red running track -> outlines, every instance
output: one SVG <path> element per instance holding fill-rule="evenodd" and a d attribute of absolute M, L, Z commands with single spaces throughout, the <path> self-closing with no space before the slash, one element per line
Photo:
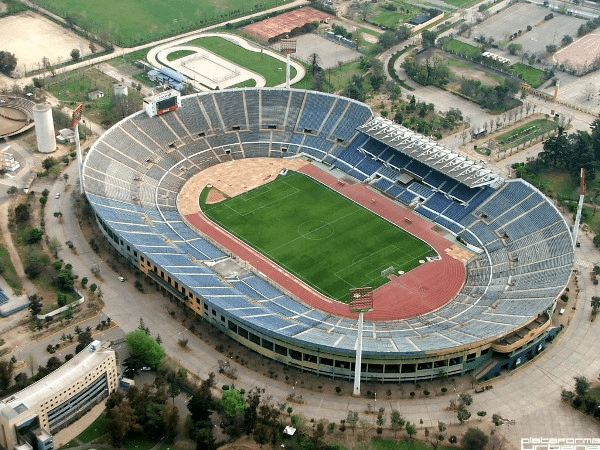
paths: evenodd
<path fill-rule="evenodd" d="M 404 319 L 427 313 L 444 305 L 456 295 L 463 285 L 466 271 L 463 263 L 447 255 L 445 250 L 453 244 L 432 230 L 432 225 L 389 199 L 375 193 L 362 184 L 339 183 L 339 179 L 310 164 L 303 167 L 300 171 L 330 187 L 428 243 L 438 252 L 442 259 L 424 264 L 399 277 L 392 277 L 391 281 L 374 291 L 374 310 L 365 314 L 365 320 L 386 321 Z M 202 212 L 185 216 L 188 222 L 201 232 L 246 261 L 295 297 L 314 308 L 343 317 L 355 318 L 356 314 L 350 313 L 347 305 L 330 299 L 321 294 L 271 261 L 267 258 L 209 220 Z"/>

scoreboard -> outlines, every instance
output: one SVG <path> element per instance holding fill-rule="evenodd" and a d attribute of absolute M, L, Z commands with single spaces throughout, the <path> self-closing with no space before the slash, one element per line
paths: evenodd
<path fill-rule="evenodd" d="M 175 110 L 181 106 L 180 93 L 175 90 L 170 90 L 144 99 L 144 108 L 149 117 L 152 117 L 163 114 L 167 112 Z"/>

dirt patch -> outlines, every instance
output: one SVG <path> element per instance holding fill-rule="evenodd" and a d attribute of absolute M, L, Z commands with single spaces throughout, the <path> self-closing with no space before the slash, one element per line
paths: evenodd
<path fill-rule="evenodd" d="M 467 79 L 478 80 L 483 84 L 487 86 L 496 86 L 500 84 L 497 80 L 488 75 L 483 72 L 466 67 L 459 67 L 449 66 L 450 71 L 459 79 L 463 77 Z"/>
<path fill-rule="evenodd" d="M 6 3 L 0 2 L 0 14 L 6 13 L 8 10 Z"/>
<path fill-rule="evenodd" d="M 370 43 L 376 43 L 378 42 L 378 38 L 375 36 L 371 34 L 363 32 L 362 34 L 361 32 L 361 37 L 366 41 Z"/>
<path fill-rule="evenodd" d="M 207 205 L 208 204 L 214 204 L 222 201 L 226 199 L 227 197 L 221 192 L 215 188 L 211 188 L 211 189 L 208 193 L 206 200 Z"/>
<path fill-rule="evenodd" d="M 197 213 L 200 209 L 198 201 L 200 193 L 205 186 L 210 185 L 223 195 L 229 197 L 233 197 L 273 180 L 284 169 L 297 170 L 309 163 L 299 158 L 280 159 L 270 158 L 246 158 L 226 162 L 210 167 L 197 174 L 188 180 L 180 192 L 178 208 L 181 214 L 185 215 Z"/>
<path fill-rule="evenodd" d="M 35 13 L 29 11 L 22 13 L 0 18 L 0 42 L 2 42 L 2 49 L 15 54 L 18 60 L 17 71 L 30 71 L 39 67 L 44 57 L 48 58 L 53 65 L 62 62 L 71 60 L 70 53 L 73 48 L 82 50 L 82 56 L 89 54 L 89 41 L 80 37 L 73 32 Z"/>

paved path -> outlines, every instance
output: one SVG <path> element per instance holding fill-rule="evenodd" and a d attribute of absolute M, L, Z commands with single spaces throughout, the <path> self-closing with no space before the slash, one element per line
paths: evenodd
<path fill-rule="evenodd" d="M 600 370 L 600 360 L 596 356 L 600 351 L 600 321 L 593 323 L 589 322 L 590 307 L 587 299 L 598 294 L 600 287 L 592 285 L 585 276 L 580 276 L 582 297 L 570 328 L 535 361 L 505 377 L 494 381 L 494 389 L 475 396 L 471 411 L 487 410 L 488 414 L 498 413 L 517 422 L 505 430 L 510 441 L 517 446 L 520 438 L 529 436 L 590 437 L 599 434 L 598 424 L 575 412 L 559 401 L 562 387 L 572 388 L 573 377 L 582 374 L 594 380 Z M 228 379 L 218 374 L 218 360 L 224 356 L 195 336 L 189 335 L 189 351 L 182 351 L 176 342 L 185 330 L 184 326 L 169 317 L 168 310 L 175 308 L 158 293 L 139 294 L 130 283 L 119 283 L 114 272 L 93 253 L 81 235 L 78 222 L 71 214 L 65 214 L 63 224 L 52 228 L 53 233 L 63 242 L 68 236 L 78 248 L 78 255 L 73 255 L 63 248 L 61 256 L 68 259 L 76 267 L 89 267 L 99 263 L 104 279 L 102 286 L 104 293 L 105 313 L 118 322 L 125 332 L 136 330 L 141 315 L 154 335 L 160 334 L 167 354 L 180 361 L 187 369 L 205 378 L 211 371 L 217 374 L 217 385 L 228 383 Z M 348 409 L 364 411 L 372 400 L 336 396 L 331 388 L 320 392 L 298 389 L 306 401 L 305 405 L 293 405 L 294 410 L 313 418 L 326 417 L 334 422 L 346 417 Z M 392 407 L 400 409 L 408 420 L 418 423 L 421 418 L 424 426 L 435 426 L 438 420 L 454 424 L 458 423 L 455 414 L 446 409 L 451 396 L 441 397 L 382 401 L 388 412 Z M 238 369 L 237 387 L 248 389 L 253 386 L 265 387 L 276 402 L 284 400 L 292 389 L 287 383 L 269 378 L 232 362 Z M 582 248 L 577 249 L 577 260 L 588 261 L 599 259 L 589 237 L 581 236 Z M 73 164 L 69 169 L 72 181 L 78 178 Z"/>

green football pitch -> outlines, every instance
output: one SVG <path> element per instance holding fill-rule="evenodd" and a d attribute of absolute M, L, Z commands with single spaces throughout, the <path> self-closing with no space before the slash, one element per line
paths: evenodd
<path fill-rule="evenodd" d="M 419 260 L 436 253 L 429 245 L 324 185 L 300 173 L 288 171 L 286 175 L 280 175 L 273 181 L 237 196 L 215 204 L 205 204 L 208 188 L 200 195 L 200 206 L 209 218 L 259 251 L 273 261 L 329 297 L 346 303 L 349 288 L 369 286 L 377 288 L 389 280 L 381 275 L 382 270 L 392 267 L 396 273 L 401 270 L 406 272 L 419 265 Z"/>

